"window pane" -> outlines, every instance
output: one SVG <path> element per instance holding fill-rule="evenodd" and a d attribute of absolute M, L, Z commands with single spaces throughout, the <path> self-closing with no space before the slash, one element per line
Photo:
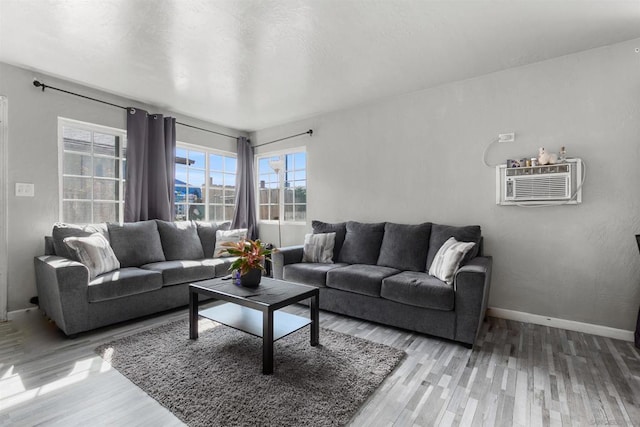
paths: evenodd
<path fill-rule="evenodd" d="M 223 203 L 223 199 L 224 193 L 222 188 L 220 187 L 210 187 L 209 194 L 209 202 L 212 203 L 217 204 L 221 204 Z"/>
<path fill-rule="evenodd" d="M 94 189 L 93 198 L 96 200 L 118 200 L 118 185 L 117 181 L 113 180 L 97 179 L 97 178 L 93 180 L 94 185 Z"/>
<path fill-rule="evenodd" d="M 306 169 L 306 153 L 297 153 L 295 154 L 294 155 L 294 166 L 295 170 Z"/>
<path fill-rule="evenodd" d="M 294 169 L 294 155 L 292 154 L 288 154 L 287 156 L 286 154 L 285 164 L 285 168 L 286 170 L 290 170 Z"/>
<path fill-rule="evenodd" d="M 187 164 L 187 150 L 185 149 L 180 148 L 176 148 L 176 161 L 175 159 L 176 164 L 185 165 Z"/>
<path fill-rule="evenodd" d="M 203 205 L 198 204 L 196 205 L 189 205 L 188 210 L 188 219 L 191 220 L 200 220 L 204 219 L 205 211 L 205 206 Z"/>
<path fill-rule="evenodd" d="M 296 186 L 294 192 L 294 201 L 297 205 L 301 203 L 306 204 L 306 187 L 302 186 Z"/>
<path fill-rule="evenodd" d="M 304 170 L 300 171 L 300 170 L 293 173 L 292 174 L 293 176 L 291 177 L 295 180 L 306 180 L 306 171 Z"/>
<path fill-rule="evenodd" d="M 91 152 L 91 132 L 85 130 L 68 127 L 64 126 L 63 129 L 63 144 L 64 150 L 86 152 Z"/>
<path fill-rule="evenodd" d="M 222 216 L 223 212 L 223 209 L 221 205 L 209 205 L 209 215 L 208 220 L 218 222 L 223 220 Z"/>
<path fill-rule="evenodd" d="M 258 170 L 259 174 L 271 173 L 273 171 L 272 170 L 269 166 L 269 158 L 260 158 L 258 162 Z"/>
<path fill-rule="evenodd" d="M 293 203 L 294 191 L 292 188 L 285 188 L 284 192 L 285 192 L 284 202 L 289 204 Z"/>
<path fill-rule="evenodd" d="M 99 133 L 94 133 L 94 154 L 105 155 L 116 157 L 119 151 L 117 145 L 117 138 L 115 135 L 111 135 Z"/>
<path fill-rule="evenodd" d="M 210 170 L 215 171 L 223 171 L 223 156 L 214 154 L 209 155 L 210 166 Z"/>
<path fill-rule="evenodd" d="M 179 204 L 175 205 L 175 220 L 178 221 L 183 221 L 187 219 L 187 205 L 183 204 Z"/>
<path fill-rule="evenodd" d="M 63 156 L 63 173 L 67 175 L 73 175 L 90 176 L 92 169 L 92 157 L 88 155 L 84 155 L 69 153 L 65 152 Z"/>
<path fill-rule="evenodd" d="M 94 205 L 94 214 L 93 221 L 94 223 L 101 222 L 119 222 L 119 207 L 117 202 L 112 203 L 96 202 Z"/>
<path fill-rule="evenodd" d="M 187 169 L 185 166 L 176 164 L 175 177 L 176 182 L 175 180 L 176 185 L 183 185 L 187 183 Z"/>
<path fill-rule="evenodd" d="M 284 220 L 287 221 L 291 221 L 294 219 L 293 212 L 293 205 L 286 205 L 285 203 L 284 210 Z"/>
<path fill-rule="evenodd" d="M 280 193 L 279 189 L 275 188 L 277 189 L 271 189 L 269 190 L 270 198 L 270 203 L 274 204 L 278 204 L 279 202 L 279 193 Z"/>
<path fill-rule="evenodd" d="M 186 195 L 187 193 L 186 186 L 180 186 L 176 185 L 174 191 L 175 202 L 177 203 L 181 203 L 186 202 Z"/>
<path fill-rule="evenodd" d="M 187 202 L 190 203 L 199 203 L 203 202 L 203 199 L 201 189 L 197 187 L 187 187 L 188 194 L 187 195 Z"/>
<path fill-rule="evenodd" d="M 201 187 L 204 185 L 205 181 L 205 171 L 204 171 L 189 169 L 188 176 L 188 181 L 189 186 L 194 187 Z"/>
<path fill-rule="evenodd" d="M 269 208 L 270 213 L 270 217 L 267 219 L 278 220 L 279 218 L 279 205 L 275 204 L 273 204 L 269 205 L 270 209 Z"/>
<path fill-rule="evenodd" d="M 189 150 L 188 155 L 188 166 L 194 168 L 205 169 L 206 165 L 205 164 L 205 154 L 204 152 L 194 151 Z"/>
<path fill-rule="evenodd" d="M 237 167 L 237 160 L 236 158 L 228 157 L 224 157 L 224 167 L 225 172 L 234 174 L 235 175 Z"/>
<path fill-rule="evenodd" d="M 94 166 L 95 168 L 94 175 L 98 177 L 103 177 L 118 178 L 118 160 L 114 159 L 103 158 L 95 157 L 94 160 Z"/>
<path fill-rule="evenodd" d="M 260 205 L 259 210 L 259 214 L 260 218 L 264 220 L 268 220 L 269 218 L 269 205 Z"/>
<path fill-rule="evenodd" d="M 63 218 L 65 222 L 73 223 L 78 224 L 88 224 L 93 222 L 91 216 L 91 202 L 71 201 L 63 201 Z"/>
<path fill-rule="evenodd" d="M 236 182 L 236 177 L 234 174 L 230 174 L 226 173 L 223 177 L 224 181 L 224 185 L 227 187 L 235 188 Z"/>
<path fill-rule="evenodd" d="M 235 191 L 231 190 L 225 190 L 224 193 L 224 204 L 227 205 L 235 206 Z"/>
<path fill-rule="evenodd" d="M 261 204 L 265 204 L 269 202 L 269 190 L 265 188 L 260 188 L 259 191 L 258 195 L 259 199 L 258 203 Z"/>
<path fill-rule="evenodd" d="M 295 221 L 306 221 L 306 205 L 296 205 L 295 208 Z"/>
<path fill-rule="evenodd" d="M 224 217 L 223 219 L 228 221 L 233 219 L 235 208 L 236 207 L 232 206 L 226 205 L 224 208 L 224 213 L 225 211 Z"/>
<path fill-rule="evenodd" d="M 209 184 L 213 186 L 222 186 L 224 183 L 224 174 L 220 172 L 210 172 L 209 177 L 210 175 L 210 179 Z"/>
<path fill-rule="evenodd" d="M 91 178 L 81 178 L 63 177 L 63 199 L 91 199 L 91 185 L 92 181 Z M 66 216 L 64 221 L 67 221 Z"/>

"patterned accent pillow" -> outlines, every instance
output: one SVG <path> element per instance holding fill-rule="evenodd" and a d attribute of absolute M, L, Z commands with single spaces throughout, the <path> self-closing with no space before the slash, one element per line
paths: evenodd
<path fill-rule="evenodd" d="M 227 253 L 226 248 L 221 244 L 228 242 L 238 242 L 243 239 L 246 239 L 248 229 L 237 229 L 233 230 L 216 230 L 216 240 L 213 258 L 230 257 L 231 255 Z"/>
<path fill-rule="evenodd" d="M 335 243 L 336 233 L 332 232 L 333 233 L 310 234 L 306 234 L 305 237 L 302 262 L 317 263 L 333 263 L 333 252 Z"/>
<path fill-rule="evenodd" d="M 85 265 L 89 269 L 90 277 L 92 280 L 97 276 L 120 268 L 120 264 L 114 252 L 106 238 L 101 233 L 94 233 L 89 236 L 83 237 L 68 237 L 63 240 L 70 250 L 73 259 Z"/>
<path fill-rule="evenodd" d="M 453 237 L 451 237 L 442 245 L 436 254 L 429 270 L 429 274 L 438 278 L 448 284 L 452 284 L 454 274 L 458 268 L 460 263 L 464 257 L 473 247 L 476 244 L 472 242 L 459 242 Z"/>

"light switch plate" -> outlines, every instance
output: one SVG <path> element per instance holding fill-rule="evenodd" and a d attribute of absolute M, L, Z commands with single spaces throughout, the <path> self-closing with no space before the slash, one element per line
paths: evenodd
<path fill-rule="evenodd" d="M 15 186 L 15 195 L 19 197 L 34 197 L 34 184 L 30 183 L 16 183 Z"/>

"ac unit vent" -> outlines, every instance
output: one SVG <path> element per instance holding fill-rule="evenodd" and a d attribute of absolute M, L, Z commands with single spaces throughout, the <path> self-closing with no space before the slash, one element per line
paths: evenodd
<path fill-rule="evenodd" d="M 505 205 L 514 204 L 533 204 L 542 202 L 554 204 L 581 203 L 581 161 L 577 159 L 572 159 L 566 163 L 555 165 L 518 168 L 507 168 L 503 165 L 497 167 L 497 203 Z"/>

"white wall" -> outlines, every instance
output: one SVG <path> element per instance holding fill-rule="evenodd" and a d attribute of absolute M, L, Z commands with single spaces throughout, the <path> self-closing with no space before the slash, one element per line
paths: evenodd
<path fill-rule="evenodd" d="M 495 257 L 490 306 L 629 330 L 633 330 L 640 300 L 640 255 L 633 236 L 640 231 L 640 54 L 633 52 L 640 45 L 639 39 L 467 80 L 362 106 L 260 131 L 250 135 L 254 145 L 313 128 L 315 135 L 259 148 L 258 153 L 306 144 L 308 156 L 308 219 L 376 221 L 411 223 L 426 221 L 457 225 L 474 224 L 482 225 L 486 253 Z M 496 145 L 489 151 L 489 162 L 495 164 L 510 158 L 533 157 L 541 145 L 555 152 L 566 145 L 569 156 L 582 157 L 588 166 L 582 205 L 531 209 L 495 205 L 495 170 L 484 166 L 481 160 L 484 148 L 497 134 L 511 131 L 518 135 L 515 143 Z M 285 243 L 300 243 L 308 227 L 285 227 Z M 263 226 L 260 233 L 274 234 L 272 227 Z"/>
<path fill-rule="evenodd" d="M 51 90 L 43 93 L 32 85 L 33 78 L 37 77 L 46 84 L 105 100 L 119 105 L 143 108 L 150 112 L 168 114 L 166 110 L 121 98 L 27 70 L 0 63 L 0 95 L 7 96 L 9 106 L 8 183 L 8 268 L 7 272 L 8 288 L 8 310 L 12 311 L 30 306 L 29 299 L 36 294 L 33 257 L 44 253 L 44 235 L 50 235 L 53 223 L 58 221 L 59 203 L 57 133 L 57 120 L 59 116 L 126 130 L 126 111 Z M 177 125 L 177 140 L 206 146 L 236 153 L 236 140 Z M 237 131 L 172 113 L 179 121 L 230 135 L 245 135 Z M 15 197 L 14 187 L 16 182 L 35 183 L 35 198 Z"/>

